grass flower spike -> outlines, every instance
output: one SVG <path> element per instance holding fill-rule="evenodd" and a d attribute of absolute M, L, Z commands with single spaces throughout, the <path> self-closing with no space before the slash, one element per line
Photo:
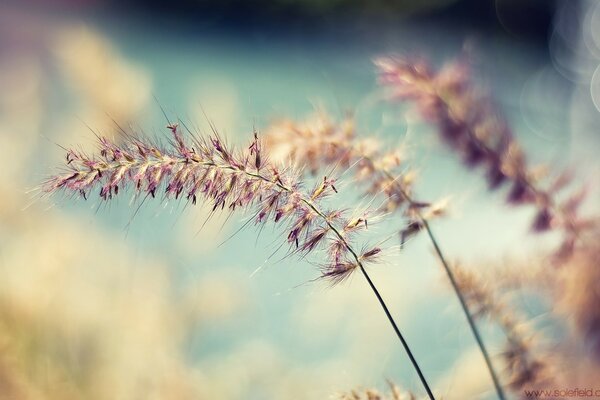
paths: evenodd
<path fill-rule="evenodd" d="M 344 279 L 360 265 L 369 264 L 382 249 L 371 248 L 362 253 L 355 251 L 349 242 L 350 232 L 358 231 L 366 223 L 349 221 L 340 211 L 327 211 L 320 209 L 320 201 L 335 190 L 334 180 L 325 178 L 311 191 L 305 194 L 296 174 L 289 170 L 282 170 L 267 161 L 257 134 L 246 151 L 236 152 L 226 145 L 221 137 L 216 134 L 205 140 L 195 137 L 192 146 L 186 143 L 177 125 L 169 125 L 173 137 L 166 146 L 128 136 L 125 143 L 119 145 L 101 136 L 98 142 L 99 150 L 97 156 L 90 156 L 70 149 L 66 154 L 67 173 L 55 176 L 47 181 L 43 188 L 45 192 L 67 191 L 88 198 L 93 190 L 99 190 L 99 196 L 104 200 L 109 200 L 121 191 L 131 188 L 140 194 L 154 198 L 160 194 L 166 199 L 183 197 L 195 205 L 199 198 L 212 203 L 212 211 L 219 209 L 231 210 L 255 208 L 255 223 L 264 223 L 269 220 L 289 225 L 287 241 L 296 252 L 308 253 L 325 243 L 330 243 L 329 259 L 323 268 L 323 276 L 336 282 Z"/>
<path fill-rule="evenodd" d="M 402 244 L 424 227 L 418 213 L 431 218 L 443 215 L 445 210 L 442 203 L 434 204 L 414 199 L 412 192 L 415 173 L 408 169 L 401 148 L 385 152 L 381 150 L 381 145 L 376 139 L 369 137 L 361 138 L 357 135 L 353 119 L 347 118 L 337 123 L 331 120 L 324 112 L 320 112 L 315 117 L 300 123 L 289 120 L 282 120 L 272 125 L 266 133 L 265 139 L 275 156 L 281 159 L 290 159 L 298 165 L 305 165 L 313 175 L 322 169 L 340 167 L 345 169 L 352 168 L 354 172 L 354 180 L 364 186 L 366 194 L 372 196 L 381 194 L 386 198 L 382 209 L 386 212 L 399 212 L 409 220 L 399 231 Z"/>
<path fill-rule="evenodd" d="M 540 180 L 540 174 L 530 166 L 525 155 L 506 122 L 500 114 L 489 97 L 481 93 L 471 81 L 469 66 L 465 59 L 448 64 L 439 71 L 434 71 L 426 62 L 409 60 L 401 58 L 385 57 L 375 61 L 379 74 L 380 83 L 390 90 L 393 99 L 414 103 L 423 119 L 435 125 L 443 141 L 454 151 L 460 155 L 464 163 L 471 167 L 480 167 L 486 170 L 486 178 L 491 189 L 496 189 L 505 184 L 511 185 L 506 200 L 512 204 L 532 204 L 537 210 L 531 227 L 536 233 L 553 229 L 563 232 L 562 244 L 555 254 L 557 261 L 570 257 L 583 233 L 598 223 L 581 217 L 578 210 L 584 198 L 584 191 L 564 197 L 558 194 L 570 183 L 571 177 L 565 173 L 559 175 L 545 187 Z"/>
<path fill-rule="evenodd" d="M 505 335 L 507 340 L 504 352 L 502 353 L 506 367 L 507 385 L 515 394 L 519 394 L 525 389 L 556 386 L 553 376 L 558 376 L 551 361 L 551 357 L 544 353 L 543 357 L 536 353 L 534 335 L 526 329 L 521 319 L 516 314 L 500 301 L 495 289 L 473 272 L 455 265 L 452 268 L 458 285 L 475 317 L 480 318 L 489 318 L 500 326 Z"/>
<path fill-rule="evenodd" d="M 327 258 L 322 267 L 321 277 L 338 284 L 359 269 L 377 298 L 396 334 L 401 342 L 430 398 L 434 397 L 418 364 L 379 292 L 364 267 L 376 260 L 382 249 L 370 246 L 360 252 L 352 240 L 356 233 L 368 226 L 365 218 L 354 219 L 346 217 L 341 210 L 323 210 L 322 199 L 337 192 L 334 179 L 325 177 L 311 190 L 305 190 L 299 176 L 290 169 L 282 169 L 268 161 L 256 132 L 248 148 L 242 151 L 236 151 L 226 144 L 213 127 L 213 134 L 205 139 L 189 133 L 193 139 L 191 145 L 186 142 L 177 124 L 167 126 L 173 135 L 166 145 L 126 135 L 124 143 L 117 144 L 101 136 L 98 142 L 98 154 L 92 156 L 72 150 L 66 152 L 66 172 L 52 177 L 43 185 L 42 190 L 47 193 L 62 191 L 88 198 L 93 190 L 99 190 L 99 196 L 104 200 L 109 200 L 128 187 L 140 194 L 154 198 L 161 194 L 166 199 L 184 198 L 193 205 L 198 201 L 210 202 L 213 210 L 253 210 L 255 223 L 259 224 L 271 221 L 278 224 L 287 224 L 287 242 L 294 253 L 309 253 L 319 247 L 327 248 Z"/>

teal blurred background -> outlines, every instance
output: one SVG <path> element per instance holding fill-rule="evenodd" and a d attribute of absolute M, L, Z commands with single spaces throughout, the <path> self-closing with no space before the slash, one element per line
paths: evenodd
<path fill-rule="evenodd" d="M 255 127 L 262 130 L 281 117 L 302 120 L 325 108 L 335 119 L 354 112 L 360 134 L 373 135 L 389 145 L 408 142 L 410 165 L 419 172 L 415 191 L 424 199 L 450 198 L 450 216 L 435 223 L 434 230 L 449 258 L 491 272 L 513 257 L 522 259 L 556 240 L 552 237 L 531 238 L 527 230 L 533 209 L 510 209 L 497 194 L 489 194 L 478 172 L 468 171 L 437 142 L 431 127 L 419 122 L 406 106 L 385 103 L 376 84 L 372 58 L 391 53 L 423 55 L 439 66 L 468 48 L 473 56 L 476 79 L 491 91 L 533 159 L 557 169 L 574 165 L 589 182 L 597 175 L 600 36 L 600 7 L 593 1 L 430 1 L 424 2 L 298 1 L 209 3 L 180 0 L 167 6 L 152 2 L 59 1 L 6 3 L 0 6 L 0 151 L 2 163 L 0 178 L 0 260 L 4 358 L 1 363 L 4 393 L 17 393 L 12 398 L 118 398 L 321 399 L 358 386 L 384 387 L 387 378 L 420 394 L 420 385 L 376 301 L 361 278 L 332 288 L 324 282 L 310 282 L 319 272 L 309 261 L 270 255 L 278 246 L 282 233 L 276 229 L 246 228 L 227 241 L 248 215 L 215 216 L 204 225 L 209 210 L 172 203 L 144 205 L 136 215 L 127 195 L 108 204 L 57 198 L 39 200 L 30 191 L 64 158 L 60 145 L 93 148 L 94 132 L 115 135 L 115 124 L 156 137 L 167 133 L 161 105 L 170 119 L 180 119 L 202 131 L 208 130 L 207 115 L 230 141 L 244 145 Z M 463 316 L 425 237 L 419 237 L 388 256 L 384 265 L 372 267 L 372 274 L 431 382 L 445 399 L 493 399 L 492 388 Z M 339 201 L 349 208 L 362 197 L 351 182 L 342 178 Z M 543 314 L 543 304 L 519 298 L 537 325 L 553 324 Z M 482 328 L 493 352 L 502 351 L 498 331 Z M 372 233 L 385 238 L 398 225 L 382 222 Z"/>

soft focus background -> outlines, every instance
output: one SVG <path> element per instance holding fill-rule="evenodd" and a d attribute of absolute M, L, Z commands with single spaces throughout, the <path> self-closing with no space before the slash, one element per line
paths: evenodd
<path fill-rule="evenodd" d="M 207 115 L 230 141 L 244 144 L 255 126 L 260 131 L 279 118 L 305 119 L 322 107 L 336 118 L 354 112 L 360 132 L 374 135 L 392 144 L 408 142 L 412 166 L 420 172 L 415 188 L 421 198 L 450 198 L 450 216 L 433 227 L 450 258 L 492 269 L 508 257 L 526 256 L 552 242 L 552 237 L 533 238 L 526 233 L 533 209 L 509 209 L 500 198 L 486 191 L 484 180 L 464 168 L 438 143 L 429 128 L 395 105 L 385 104 L 376 86 L 372 57 L 389 53 L 423 55 L 437 64 L 469 51 L 480 81 L 490 89 L 533 159 L 555 167 L 574 166 L 582 182 L 597 183 L 600 110 L 600 1 L 495 0 L 329 0 L 222 1 L 180 0 L 164 4 L 154 1 L 2 1 L 0 15 L 0 399 L 323 399 L 357 386 L 384 387 L 387 378 L 419 393 L 420 385 L 374 297 L 361 278 L 332 288 L 323 282 L 308 282 L 319 274 L 308 261 L 270 257 L 281 239 L 278 230 L 248 228 L 227 239 L 243 223 L 245 215 L 207 217 L 207 209 L 176 204 L 147 204 L 135 215 L 126 195 L 110 203 L 41 199 L 31 192 L 63 159 L 62 145 L 92 149 L 96 132 L 112 135 L 117 125 L 152 135 L 166 134 L 162 105 L 170 119 L 180 118 L 200 130 L 207 130 Z M 490 382 L 464 319 L 425 238 L 420 236 L 371 272 L 430 380 L 445 399 L 493 398 Z M 537 325 L 551 324 L 538 303 L 521 300 Z M 360 195 L 350 184 L 341 184 L 341 196 L 350 207 Z M 483 329 L 492 351 L 500 351 L 498 332 Z"/>

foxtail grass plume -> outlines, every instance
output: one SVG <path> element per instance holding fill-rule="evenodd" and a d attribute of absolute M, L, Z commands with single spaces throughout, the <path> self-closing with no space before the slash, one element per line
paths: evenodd
<path fill-rule="evenodd" d="M 222 210 L 253 209 L 256 224 L 270 222 L 288 225 L 287 241 L 295 253 L 308 253 L 320 246 L 328 247 L 328 260 L 322 266 L 322 276 L 335 283 L 345 280 L 357 267 L 374 262 L 381 251 L 378 247 L 366 248 L 361 253 L 350 244 L 354 235 L 368 226 L 365 218 L 347 218 L 342 210 L 322 210 L 321 201 L 336 191 L 334 178 L 323 177 L 312 190 L 304 191 L 297 174 L 289 169 L 281 169 L 268 161 L 256 132 L 248 148 L 243 151 L 235 151 L 214 131 L 212 136 L 205 138 L 192 135 L 192 143 L 188 144 L 176 124 L 169 126 L 171 138 L 166 145 L 128 135 L 119 145 L 105 137 L 98 137 L 98 154 L 90 155 L 74 150 L 68 150 L 66 156 L 66 172 L 52 177 L 41 187 L 45 193 L 66 192 L 87 198 L 96 190 L 102 200 L 110 200 L 122 191 L 130 189 L 139 195 L 178 199 L 182 198 L 194 205 L 199 199 L 212 203 L 212 211 Z"/>
<path fill-rule="evenodd" d="M 577 251 L 569 262 L 570 266 L 561 272 L 559 283 L 557 288 L 558 308 L 571 324 L 580 342 L 585 344 L 586 350 L 592 357 L 596 363 L 600 365 L 600 249 L 598 245 L 600 230 L 595 232 L 596 241 L 592 242 Z"/>
<path fill-rule="evenodd" d="M 478 319 L 487 318 L 499 325 L 506 337 L 505 349 L 502 353 L 502 357 L 506 366 L 506 384 L 517 395 L 523 394 L 522 390 L 556 386 L 555 378 L 557 373 L 552 362 L 547 354 L 541 355 L 539 348 L 536 344 L 535 336 L 540 334 L 528 332 L 517 313 L 508 309 L 499 298 L 495 290 L 488 281 L 484 281 L 474 272 L 454 264 L 453 269 L 456 282 L 467 302 L 474 317 Z"/>
<path fill-rule="evenodd" d="M 271 125 L 265 135 L 265 140 L 274 155 L 282 159 L 290 159 L 296 164 L 306 166 L 312 174 L 316 174 L 321 170 L 338 167 L 342 169 L 352 168 L 354 172 L 354 180 L 366 187 L 365 194 L 373 196 L 380 194 L 385 196 L 384 212 L 400 212 L 409 220 L 400 231 L 401 243 L 422 230 L 423 226 L 420 216 L 429 219 L 443 215 L 445 211 L 445 202 L 433 203 L 415 200 L 412 193 L 415 173 L 408 168 L 401 148 L 386 151 L 382 150 L 382 144 L 373 137 L 358 138 L 353 118 L 348 117 L 338 122 L 332 120 L 325 112 L 321 111 L 305 121 L 299 122 L 287 119 Z"/>
<path fill-rule="evenodd" d="M 511 132 L 510 128 L 489 97 L 476 87 L 472 81 L 469 65 L 464 59 L 449 63 L 436 71 L 424 60 L 411 60 L 404 58 L 385 57 L 375 60 L 381 85 L 390 90 L 392 99 L 414 103 L 423 119 L 435 125 L 440 136 L 446 145 L 461 156 L 464 163 L 470 167 L 480 167 L 486 170 L 486 178 L 491 190 L 506 184 L 510 185 L 507 201 L 512 204 L 532 204 L 537 210 L 531 227 L 536 233 L 553 229 L 563 232 L 563 240 L 555 254 L 557 261 L 564 260 L 572 254 L 579 238 L 598 222 L 580 217 L 578 210 L 584 198 L 584 191 L 565 196 L 560 193 L 572 181 L 569 173 L 563 173 L 544 185 L 538 172 L 530 166 L 525 154 Z"/>

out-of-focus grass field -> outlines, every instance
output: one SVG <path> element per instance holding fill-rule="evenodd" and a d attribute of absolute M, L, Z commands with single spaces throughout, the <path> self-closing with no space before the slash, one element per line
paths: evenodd
<path fill-rule="evenodd" d="M 209 210 L 180 204 L 147 204 L 135 215 L 126 195 L 107 205 L 94 198 L 85 202 L 61 198 L 39 199 L 32 190 L 63 160 L 61 145 L 93 149 L 95 132 L 117 134 L 116 126 L 156 136 L 167 134 L 161 105 L 172 119 L 179 118 L 200 131 L 208 130 L 207 115 L 230 142 L 245 144 L 255 126 L 259 131 L 281 117 L 304 119 L 321 106 L 337 117 L 355 112 L 359 130 L 393 144 L 407 141 L 412 165 L 419 171 L 416 189 L 422 198 L 451 198 L 450 216 L 434 225 L 439 239 L 451 257 L 493 269 L 509 256 L 521 256 L 553 242 L 552 236 L 532 240 L 526 229 L 532 210 L 510 209 L 488 191 L 476 172 L 467 171 L 437 143 L 431 130 L 396 105 L 385 104 L 376 86 L 372 57 L 390 52 L 420 53 L 439 63 L 458 55 L 466 43 L 473 48 L 479 78 L 496 97 L 533 159 L 559 167 L 573 165 L 592 182 L 597 175 L 599 81 L 597 68 L 600 47 L 599 24 L 585 38 L 597 47 L 582 46 L 574 21 L 600 12 L 593 1 L 573 8 L 561 1 L 546 43 L 522 40 L 516 35 L 463 30 L 461 22 L 439 24 L 411 14 L 380 28 L 374 19 L 363 19 L 354 30 L 339 21 L 319 28 L 241 27 L 216 20 L 197 20 L 141 13 L 121 14 L 109 7 L 95 14 L 80 6 L 62 13 L 39 4 L 0 5 L 0 399 L 322 399 L 356 386 L 384 386 L 386 377 L 417 391 L 419 384 L 367 286 L 359 279 L 331 288 L 324 282 L 309 283 L 319 272 L 308 261 L 269 255 L 277 248 L 281 233 L 268 227 L 260 232 L 251 226 L 227 240 L 248 216 L 215 215 L 203 226 Z M 488 379 L 465 322 L 425 239 L 419 236 L 372 273 L 427 374 L 446 399 L 493 398 Z M 339 195 L 351 205 L 361 194 L 342 178 Z M 552 323 L 538 315 L 541 305 L 521 299 L 540 325 Z M 499 349 L 499 333 L 483 328 L 492 350 Z"/>

